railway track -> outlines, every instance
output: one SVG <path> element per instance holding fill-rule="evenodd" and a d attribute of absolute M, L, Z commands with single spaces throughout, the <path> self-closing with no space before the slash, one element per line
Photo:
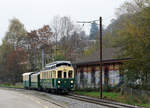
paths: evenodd
<path fill-rule="evenodd" d="M 119 102 L 114 102 L 106 100 L 95 98 L 93 98 L 85 96 L 78 95 L 72 94 L 67 95 L 66 97 L 78 100 L 87 102 L 100 105 L 112 108 L 143 108 L 141 107 L 135 106 L 126 104 L 118 103 Z"/>
<path fill-rule="evenodd" d="M 66 108 L 66 107 L 62 105 L 57 103 L 57 102 L 51 100 L 43 97 L 41 96 L 35 96 L 43 100 L 51 103 L 56 105 L 57 106 L 61 107 L 62 108 Z"/>

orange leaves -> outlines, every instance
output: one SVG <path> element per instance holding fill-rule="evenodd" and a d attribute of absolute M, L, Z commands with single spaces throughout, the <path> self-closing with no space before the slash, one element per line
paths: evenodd
<path fill-rule="evenodd" d="M 27 55 L 23 49 L 19 49 L 15 51 L 14 51 L 8 55 L 8 60 L 6 66 L 6 71 L 9 72 L 18 72 L 16 70 L 20 71 L 24 71 L 23 70 L 19 68 L 22 68 L 22 66 L 27 64 Z"/>

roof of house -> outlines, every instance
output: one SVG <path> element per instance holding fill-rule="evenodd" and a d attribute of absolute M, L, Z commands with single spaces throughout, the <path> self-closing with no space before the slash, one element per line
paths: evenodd
<path fill-rule="evenodd" d="M 102 61 L 103 63 L 108 62 L 113 62 L 122 60 L 126 60 L 130 58 L 126 58 L 118 59 L 117 57 L 119 54 L 120 48 L 103 48 L 102 57 Z M 74 64 L 86 64 L 89 63 L 87 64 L 96 63 L 100 61 L 100 51 L 98 50 L 94 52 L 87 56 L 78 58 Z"/>

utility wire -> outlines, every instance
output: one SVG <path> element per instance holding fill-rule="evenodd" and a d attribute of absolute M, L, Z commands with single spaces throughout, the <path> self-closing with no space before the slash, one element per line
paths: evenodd
<path fill-rule="evenodd" d="M 77 23 L 82 23 L 84 27 L 85 22 L 86 23 L 90 23 L 91 25 L 91 23 L 99 21 L 100 20 L 93 20 L 89 21 L 77 21 Z M 111 15 L 111 16 L 105 18 L 102 20 L 107 20 L 115 15 Z M 98 22 L 97 25 L 99 25 Z"/>
<path fill-rule="evenodd" d="M 115 16 L 113 15 L 110 16 L 105 18 L 102 20 L 107 20 Z"/>

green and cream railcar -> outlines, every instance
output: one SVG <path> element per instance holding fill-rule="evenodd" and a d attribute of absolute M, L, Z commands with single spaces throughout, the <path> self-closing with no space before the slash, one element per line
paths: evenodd
<path fill-rule="evenodd" d="M 31 88 L 35 89 L 39 89 L 40 90 L 41 89 L 40 84 L 40 73 L 35 73 L 31 75 Z"/>
<path fill-rule="evenodd" d="M 31 75 L 35 72 L 27 72 L 29 73 L 24 73 L 23 76 L 23 82 L 24 88 L 29 89 L 31 86 Z"/>
<path fill-rule="evenodd" d="M 63 92 L 67 92 L 71 90 L 73 87 L 74 89 L 74 70 L 70 62 L 68 61 L 57 61 L 50 64 L 47 64 L 45 68 L 45 70 L 41 71 L 40 74 L 40 83 L 42 88 L 48 90 L 54 90 Z"/>

